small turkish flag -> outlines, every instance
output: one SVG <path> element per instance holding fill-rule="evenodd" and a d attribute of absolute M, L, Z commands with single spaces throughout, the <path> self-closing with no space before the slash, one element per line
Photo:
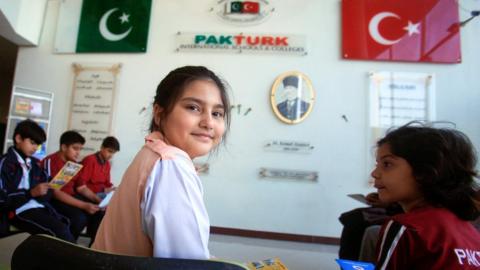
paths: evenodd
<path fill-rule="evenodd" d="M 243 4 L 242 13 L 259 13 L 259 4 L 258 2 L 244 1 Z"/>
<path fill-rule="evenodd" d="M 424 62 L 457 63 L 461 62 L 458 5 L 456 0 L 342 0 L 342 50 L 344 59 L 359 59 Z"/>

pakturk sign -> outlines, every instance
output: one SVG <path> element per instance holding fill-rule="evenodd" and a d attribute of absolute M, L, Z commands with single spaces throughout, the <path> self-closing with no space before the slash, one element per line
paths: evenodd
<path fill-rule="evenodd" d="M 242 53 L 242 52 L 251 53 L 274 54 L 286 54 L 303 56 L 307 54 L 306 41 L 306 37 L 299 35 L 264 34 L 238 33 L 240 34 L 214 33 L 185 33 L 179 32 L 176 39 L 177 43 L 177 51 L 197 51 Z"/>

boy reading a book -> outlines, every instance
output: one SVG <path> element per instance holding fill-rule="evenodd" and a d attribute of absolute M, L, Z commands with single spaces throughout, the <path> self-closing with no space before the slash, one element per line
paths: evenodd
<path fill-rule="evenodd" d="M 56 210 L 70 219 L 71 224 L 70 229 L 76 240 L 84 228 L 87 227 L 87 235 L 94 239 L 98 227 L 104 214 L 97 205 L 102 200 L 93 192 L 79 179 L 78 175 L 74 177 L 60 189 L 54 189 L 53 195 L 55 199 L 52 203 Z M 61 170 L 67 161 L 76 162 L 85 142 L 84 137 L 76 131 L 65 131 L 60 138 L 60 150 L 48 156 L 42 160 L 42 165 L 46 170 L 51 179 Z"/>
<path fill-rule="evenodd" d="M 79 175 L 80 180 L 91 190 L 101 198 L 105 198 L 106 194 L 115 189 L 111 182 L 110 173 L 111 166 L 109 161 L 113 156 L 117 152 L 121 149 L 118 141 L 114 136 L 109 136 L 104 139 L 99 151 L 84 158 L 82 162 L 83 167 Z"/>
<path fill-rule="evenodd" d="M 42 168 L 38 164 L 39 161 L 32 156 L 38 148 L 46 139 L 46 135 L 44 131 L 38 124 L 31 120 L 25 120 L 18 123 L 14 131 L 13 137 L 14 145 L 8 149 L 7 153 L 0 158 L 0 186 L 2 193 L 7 195 L 1 203 L 3 208 L 7 213 L 3 212 L 2 215 L 8 214 L 8 222 L 23 231 L 33 234 L 48 234 L 62 239 L 73 243 L 74 239 L 69 229 L 69 222 L 67 218 L 59 214 L 49 203 L 52 195 L 52 191 L 49 187 L 47 181 L 47 176 Z"/>

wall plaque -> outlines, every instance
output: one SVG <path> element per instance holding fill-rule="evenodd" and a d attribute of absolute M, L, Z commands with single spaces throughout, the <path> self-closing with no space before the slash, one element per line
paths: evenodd
<path fill-rule="evenodd" d="M 85 65 L 74 63 L 73 65 L 74 75 L 73 88 L 68 128 L 77 131 L 85 137 L 86 142 L 80 156 L 84 156 L 98 151 L 104 138 L 111 134 L 112 123 L 112 119 L 114 111 L 114 105 L 117 76 L 121 68 L 121 64 L 100 65 Z"/>
<path fill-rule="evenodd" d="M 316 182 L 318 178 L 318 173 L 314 171 L 310 171 L 290 170 L 281 169 L 265 168 L 260 168 L 259 175 L 260 178 L 275 178 L 286 179 L 303 180 Z"/>
<path fill-rule="evenodd" d="M 268 142 L 264 145 L 264 149 L 267 151 L 273 151 L 291 153 L 311 153 L 315 147 L 308 142 L 293 141 L 291 140 L 273 140 Z"/>

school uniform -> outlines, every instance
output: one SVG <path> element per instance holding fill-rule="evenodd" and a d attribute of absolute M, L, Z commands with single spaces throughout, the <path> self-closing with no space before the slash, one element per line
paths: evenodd
<path fill-rule="evenodd" d="M 67 204 L 53 198 L 52 203 L 53 207 L 60 213 L 70 219 L 70 229 L 76 240 L 86 226 L 87 228 L 87 235 L 93 239 L 104 214 L 104 211 L 98 211 L 93 215 L 86 212 L 82 209 Z M 41 164 L 49 176 L 51 179 L 62 169 L 66 162 L 61 157 L 61 152 L 56 152 L 49 155 L 42 160 Z M 61 188 L 62 191 L 82 201 L 90 202 L 89 200 L 76 192 L 77 188 L 85 185 L 83 181 L 77 175 Z"/>
<path fill-rule="evenodd" d="M 398 270 L 402 269 L 417 270 L 427 269 L 432 270 L 453 270 L 480 269 L 480 233 L 474 228 L 470 222 L 459 219 L 455 214 L 444 208 L 422 207 L 407 213 L 396 215 L 383 225 L 378 245 L 377 262 L 376 270 Z"/>
<path fill-rule="evenodd" d="M 380 225 L 391 216 L 404 212 L 398 204 L 394 203 L 386 207 L 366 207 L 358 208 L 342 213 L 339 219 L 343 226 L 340 239 L 339 258 L 349 260 L 359 260 L 359 256 L 361 256 L 361 251 L 362 241 L 366 229 L 374 225 Z M 375 255 L 375 247 L 371 252 Z"/>
<path fill-rule="evenodd" d="M 109 188 L 113 186 L 111 182 L 110 175 L 110 171 L 111 167 L 110 162 L 102 159 L 99 152 L 86 156 L 82 161 L 83 168 L 79 174 L 80 181 L 86 184 L 89 189 L 96 193 L 100 193 L 105 192 L 105 188 Z"/>
<path fill-rule="evenodd" d="M 105 217 L 100 226 L 92 248 L 112 253 L 136 256 L 148 256 L 169 258 L 208 259 L 210 256 L 208 248 L 209 230 L 210 225 L 203 199 L 203 188 L 192 161 L 185 152 L 175 147 L 167 145 L 159 132 L 155 132 L 146 137 L 146 142 L 127 169 L 107 208 Z"/>
<path fill-rule="evenodd" d="M 41 183 L 47 182 L 47 177 L 45 173 L 38 164 L 38 160 L 32 157 L 27 157 L 22 153 L 11 146 L 7 152 L 0 160 L 0 186 L 5 196 L 2 205 L 8 212 L 9 222 L 16 227 L 32 234 L 38 234 L 42 233 L 52 235 L 73 243 L 74 239 L 69 230 L 69 223 L 68 219 L 58 213 L 49 203 L 52 195 L 52 191 L 48 190 L 47 194 L 39 197 L 32 197 L 30 191 L 36 186 Z"/>

